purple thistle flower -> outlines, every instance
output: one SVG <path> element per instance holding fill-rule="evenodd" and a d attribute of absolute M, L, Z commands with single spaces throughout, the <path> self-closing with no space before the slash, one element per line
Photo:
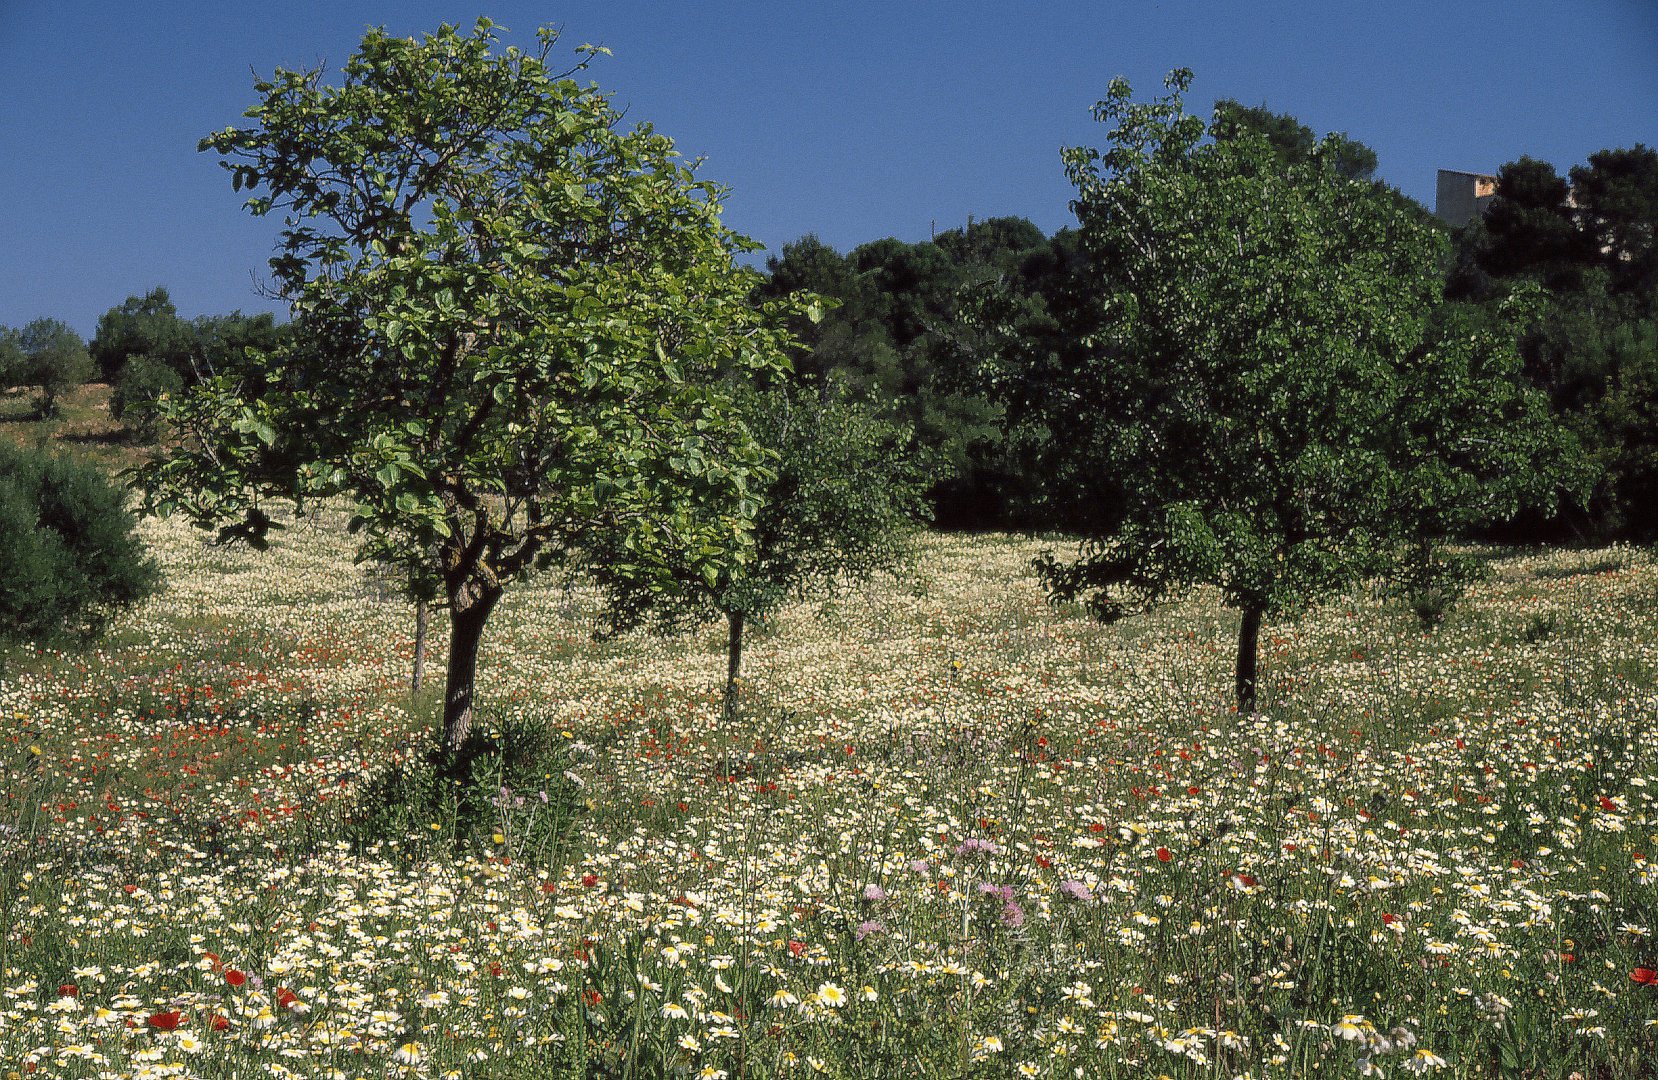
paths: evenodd
<path fill-rule="evenodd" d="M 862 892 L 863 899 L 870 902 L 878 902 L 885 901 L 888 897 L 887 892 L 879 885 L 874 883 L 866 884 Z"/>
<path fill-rule="evenodd" d="M 976 854 L 994 855 L 1000 852 L 999 847 L 991 841 L 979 838 L 967 838 L 956 850 L 957 856 L 964 856 Z"/>
<path fill-rule="evenodd" d="M 1010 928 L 1019 928 L 1024 924 L 1026 916 L 1022 908 L 1016 901 L 1008 900 L 1001 911 L 1001 921 Z"/>
<path fill-rule="evenodd" d="M 1064 897 L 1080 902 L 1087 902 L 1094 898 L 1091 890 L 1084 882 L 1076 880 L 1066 880 L 1059 883 L 1058 890 Z"/>
<path fill-rule="evenodd" d="M 855 939 L 861 941 L 873 934 L 884 932 L 886 928 L 881 922 L 874 920 L 868 920 L 858 925 L 855 930 Z"/>
<path fill-rule="evenodd" d="M 928 874 L 931 868 L 927 860 L 917 859 L 912 861 L 908 864 L 908 868 L 913 872 L 921 874 Z"/>

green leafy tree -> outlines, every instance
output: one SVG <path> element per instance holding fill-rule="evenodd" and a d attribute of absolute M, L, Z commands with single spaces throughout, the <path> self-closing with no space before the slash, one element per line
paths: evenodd
<path fill-rule="evenodd" d="M 986 374 L 1015 419 L 1042 426 L 1044 456 L 1085 481 L 1077 490 L 1089 502 L 1064 516 L 1086 539 L 1078 559 L 1043 561 L 1040 573 L 1057 598 L 1083 600 L 1104 619 L 1116 619 L 1199 585 L 1213 585 L 1241 615 L 1234 683 L 1241 712 L 1255 708 L 1257 643 L 1264 618 L 1300 609 L 1373 574 L 1414 589 L 1453 581 L 1467 569 L 1437 553 L 1433 542 L 1464 525 L 1551 495 L 1567 441 L 1552 427 L 1540 397 L 1522 388 L 1511 336 L 1464 325 L 1433 338 L 1428 323 L 1440 289 L 1441 238 L 1385 192 L 1346 177 L 1320 148 L 1287 167 L 1264 138 L 1245 132 L 1223 139 L 1181 107 L 1190 72 L 1171 74 L 1168 97 L 1136 104 L 1126 81 L 1114 81 L 1095 118 L 1112 124 L 1109 150 L 1066 150 L 1088 277 L 1060 329 L 1066 349 L 1032 348 L 1011 334 Z M 992 325 L 1008 325 L 992 296 L 978 316 Z"/>
<path fill-rule="evenodd" d="M 1525 157 L 1499 168 L 1496 194 L 1483 217 L 1469 226 L 1460 240 L 1456 267 L 1446 289 L 1451 297 L 1486 299 L 1505 291 L 1492 285 L 1494 279 L 1526 278 L 1558 293 L 1581 289 L 1585 272 L 1598 261 L 1575 219 L 1569 184 L 1548 163 Z"/>
<path fill-rule="evenodd" d="M 795 327 L 801 344 L 792 360 L 802 381 L 839 383 L 887 417 L 914 430 L 918 443 L 942 464 L 929 498 L 940 521 L 961 525 L 998 524 L 1017 478 L 1007 474 L 999 411 L 967 378 L 972 361 L 958 315 L 963 292 L 1006 278 L 1015 281 L 1023 259 L 1048 245 L 1039 228 L 1021 218 L 994 218 L 939 233 L 933 239 L 913 244 L 891 238 L 865 243 L 844 256 L 810 236 L 788 246 L 768 262 L 769 277 L 761 295 L 782 297 L 802 288 L 839 302 L 816 324 Z"/>
<path fill-rule="evenodd" d="M 1247 133 L 1263 137 L 1279 159 L 1286 165 L 1304 165 L 1317 155 L 1326 161 L 1340 176 L 1355 180 L 1371 180 L 1379 163 L 1376 154 L 1370 147 L 1343 134 L 1333 134 L 1321 141 L 1313 130 L 1291 115 L 1272 112 L 1264 103 L 1259 106 L 1245 106 L 1233 99 L 1220 99 L 1214 106 L 1213 134 L 1218 139 L 1229 139 Z"/>
<path fill-rule="evenodd" d="M 17 334 L 16 343 L 24 358 L 24 363 L 17 376 L 19 384 L 39 387 L 39 415 L 44 418 L 56 416 L 59 408 L 59 398 L 92 379 L 94 369 L 85 343 L 73 329 L 59 320 L 44 318 L 28 323 Z"/>
<path fill-rule="evenodd" d="M 633 562 L 602 536 L 582 554 L 593 576 L 608 595 L 610 620 L 619 629 L 653 621 L 660 630 L 678 630 L 723 618 L 728 627 L 728 658 L 724 705 L 728 716 L 737 709 L 745 628 L 769 619 L 787 602 L 828 598 L 841 588 L 884 574 L 900 574 L 911 564 L 914 528 L 927 518 L 926 492 L 933 475 L 908 429 L 881 418 L 842 390 L 782 386 L 743 394 L 744 412 L 758 442 L 773 454 L 769 480 L 756 490 L 753 558 L 707 575 L 694 552 L 670 550 L 660 573 L 644 576 L 632 571 Z"/>
<path fill-rule="evenodd" d="M 0 563 L 0 638 L 11 641 L 57 642 L 96 635 L 114 614 L 151 594 L 159 578 L 136 533 L 134 517 L 125 507 L 125 491 L 90 464 L 0 444 L 0 542 L 7 555 Z"/>
<path fill-rule="evenodd" d="M 172 365 L 144 354 L 128 357 L 120 369 L 110 401 L 111 414 L 128 427 L 139 442 L 154 443 L 160 436 L 160 420 L 166 399 L 183 392 L 184 382 Z"/>
<path fill-rule="evenodd" d="M 141 355 L 168 366 L 183 375 L 189 370 L 194 335 L 190 324 L 180 317 L 165 288 L 157 287 L 142 296 L 131 296 L 120 305 L 107 311 L 100 317 L 89 351 L 103 381 L 113 384 L 118 379 L 122 366 L 132 357 Z"/>
<path fill-rule="evenodd" d="M 575 79 L 597 50 L 585 49 L 567 72 L 546 63 L 557 34 L 542 29 L 537 49 L 502 48 L 490 21 L 481 19 L 469 34 L 448 26 L 416 40 L 370 31 L 334 86 L 318 71 L 280 71 L 258 82 L 249 124 L 207 137 L 255 214 L 283 213 L 285 226 L 272 275 L 294 314 L 294 333 L 270 355 L 250 349 L 166 410 L 182 445 L 140 475 L 150 509 L 180 512 L 258 544 L 272 524 L 260 500 L 349 496 L 368 545 L 434 552 L 450 623 L 443 745 L 458 750 L 472 725 L 478 655 L 486 622 L 509 584 L 558 556 L 572 533 L 615 530 L 618 549 L 646 568 L 660 550 L 693 551 L 705 574 L 716 575 L 742 557 L 748 543 L 751 481 L 762 460 L 714 373 L 768 371 L 781 362 L 786 301 L 757 308 L 750 298 L 759 276 L 735 263 L 735 253 L 754 247 L 720 224 L 721 189 L 696 177 L 668 139 L 646 126 L 627 127 L 604 93 Z"/>
<path fill-rule="evenodd" d="M 1658 536 L 1658 504 L 1652 500 L 1651 462 L 1657 434 L 1641 404 L 1640 388 L 1650 385 L 1652 325 L 1658 321 L 1658 249 L 1651 238 L 1658 233 L 1658 153 L 1642 145 L 1598 152 L 1563 178 L 1551 164 L 1526 157 L 1500 168 L 1496 195 L 1485 217 L 1457 233 L 1455 261 L 1446 286 L 1447 297 L 1483 310 L 1489 318 L 1514 289 L 1542 285 L 1548 301 L 1520 343 L 1528 380 L 1547 395 L 1559 419 L 1580 438 L 1587 456 L 1604 466 L 1598 485 L 1581 502 L 1569 501 L 1554 515 L 1527 513 L 1503 525 L 1495 534 L 1506 539 L 1649 540 Z"/>
<path fill-rule="evenodd" d="M 1590 155 L 1587 165 L 1569 170 L 1577 221 L 1593 252 L 1607 269 L 1615 292 L 1634 295 L 1646 306 L 1643 314 L 1658 316 L 1658 151 L 1638 143 L 1632 148 L 1602 150 Z"/>

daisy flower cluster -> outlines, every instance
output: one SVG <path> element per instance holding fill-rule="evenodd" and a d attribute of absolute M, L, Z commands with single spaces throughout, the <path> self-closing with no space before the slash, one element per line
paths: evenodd
<path fill-rule="evenodd" d="M 345 828 L 396 763 L 415 761 L 434 739 L 433 697 L 407 693 L 413 613 L 353 567 L 349 544 L 326 513 L 260 555 L 205 547 L 181 525 L 146 524 L 169 585 L 94 652 L 18 655 L 0 679 L 0 1077 L 1037 1076 L 1048 1077 L 1647 1076 L 1658 1031 L 1658 755 L 1649 736 L 1658 702 L 1658 565 L 1628 548 L 1508 558 L 1434 631 L 1366 589 L 1263 633 L 1262 714 L 1239 717 L 1229 704 L 1234 616 L 1208 596 L 1111 628 L 1047 603 L 1027 571 L 1038 543 L 1005 537 L 929 537 L 913 576 L 782 615 L 754 635 L 740 717 L 721 718 L 722 642 L 717 633 L 595 641 L 600 601 L 578 585 L 548 578 L 511 592 L 488 629 L 480 681 L 488 721 L 539 724 L 557 752 L 541 790 L 500 791 L 501 826 L 469 848 L 434 843 L 425 826 L 367 839 Z M 530 844 L 516 822 L 558 812 L 558 844 Z"/>

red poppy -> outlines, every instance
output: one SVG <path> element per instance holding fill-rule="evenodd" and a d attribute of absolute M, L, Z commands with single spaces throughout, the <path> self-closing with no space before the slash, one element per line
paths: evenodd
<path fill-rule="evenodd" d="M 598 876 L 594 873 L 585 873 L 581 879 L 581 884 L 585 887 L 594 887 L 598 884 L 599 880 Z"/>
<path fill-rule="evenodd" d="M 230 1025 L 228 1018 L 221 1016 L 214 1016 L 211 1022 L 212 1031 L 224 1031 L 229 1029 Z"/>
<path fill-rule="evenodd" d="M 181 1012 L 174 1010 L 151 1015 L 147 1019 L 148 1025 L 161 1031 L 173 1031 L 179 1027 L 184 1015 Z"/>
<path fill-rule="evenodd" d="M 224 978 L 227 984 L 233 987 L 242 987 L 247 981 L 247 975 L 238 969 L 229 969 L 224 974 Z"/>
<path fill-rule="evenodd" d="M 1607 812 L 1617 812 L 1618 808 L 1616 803 L 1610 798 L 1605 796 L 1600 796 L 1598 801 L 1601 809 Z"/>
<path fill-rule="evenodd" d="M 1398 922 L 1398 916 L 1393 914 L 1383 912 L 1381 918 L 1385 926 L 1392 926 Z"/>
<path fill-rule="evenodd" d="M 1170 862 L 1173 857 L 1169 849 L 1165 847 L 1158 847 L 1155 853 L 1158 861 L 1165 863 Z"/>
<path fill-rule="evenodd" d="M 285 1009 L 293 1007 L 298 1001 L 297 995 L 292 991 L 285 987 L 280 987 L 276 993 L 276 1002 L 278 1006 Z"/>
<path fill-rule="evenodd" d="M 70 983 L 59 985 L 57 993 L 59 997 L 78 997 L 79 992 L 77 985 Z"/>
<path fill-rule="evenodd" d="M 1631 980 L 1639 985 L 1651 985 L 1658 982 L 1658 971 L 1644 967 L 1635 967 L 1630 974 Z"/>
<path fill-rule="evenodd" d="M 583 994 L 584 998 L 589 1006 L 597 1006 L 602 1000 L 602 995 L 597 989 L 589 989 Z"/>
<path fill-rule="evenodd" d="M 801 941 L 791 940 L 788 944 L 789 951 L 793 956 L 798 957 L 804 953 L 807 947 L 805 943 Z"/>

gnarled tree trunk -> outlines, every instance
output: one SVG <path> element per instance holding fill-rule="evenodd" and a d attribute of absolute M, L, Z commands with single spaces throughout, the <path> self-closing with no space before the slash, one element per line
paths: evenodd
<path fill-rule="evenodd" d="M 1255 712 L 1257 680 L 1257 662 L 1259 634 L 1265 610 L 1257 604 L 1244 607 L 1239 633 L 1235 673 L 1235 686 L 1238 712 L 1241 717 Z"/>
<path fill-rule="evenodd" d="M 456 750 L 464 743 L 470 731 L 474 710 L 474 691 L 478 654 L 485 623 L 501 595 L 501 589 L 468 582 L 454 590 L 450 598 L 450 647 L 445 694 L 443 744 L 445 749 Z"/>

